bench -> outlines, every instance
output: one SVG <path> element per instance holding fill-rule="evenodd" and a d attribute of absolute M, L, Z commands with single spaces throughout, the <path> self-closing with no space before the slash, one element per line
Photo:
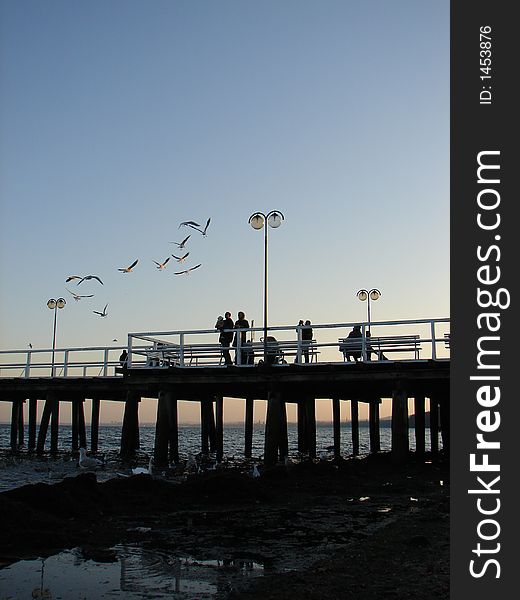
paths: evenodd
<path fill-rule="evenodd" d="M 419 353 L 421 349 L 419 335 L 403 335 L 401 336 L 374 336 L 369 338 L 365 338 L 365 348 L 368 362 L 370 359 L 370 355 L 374 352 L 380 361 L 386 359 L 385 353 L 395 353 L 412 352 L 415 359 L 419 359 Z M 339 350 L 343 353 L 344 361 L 349 361 L 350 355 L 358 355 L 361 361 L 363 338 L 339 338 Z M 355 363 L 357 358 L 354 358 Z"/>
<path fill-rule="evenodd" d="M 294 362 L 298 362 L 298 364 L 303 364 L 306 362 L 317 362 L 319 352 L 316 347 L 316 339 L 304 340 L 301 343 L 300 360 L 298 361 L 298 341 L 283 341 L 279 342 L 281 351 L 283 355 L 284 360 L 288 357 L 294 357 Z M 305 355 L 308 354 L 309 360 L 305 362 Z"/>
<path fill-rule="evenodd" d="M 444 336 L 444 342 L 445 348 L 449 349 L 450 347 L 450 333 L 445 333 Z"/>

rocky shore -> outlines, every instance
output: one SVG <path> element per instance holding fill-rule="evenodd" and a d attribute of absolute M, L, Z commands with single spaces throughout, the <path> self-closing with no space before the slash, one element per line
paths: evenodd
<path fill-rule="evenodd" d="M 39 483 L 0 493 L 0 561 L 4 566 L 24 558 L 48 556 L 66 548 L 80 547 L 85 557 L 103 561 L 117 560 L 112 549 L 117 544 L 137 544 L 173 555 L 188 554 L 203 560 L 240 557 L 265 565 L 264 576 L 244 579 L 231 573 L 216 599 L 313 599 L 386 598 L 424 600 L 449 598 L 449 464 L 442 456 L 434 461 L 410 457 L 406 464 L 395 464 L 387 453 L 361 459 L 309 462 L 261 470 L 261 477 L 254 478 L 238 469 L 210 472 L 176 483 L 144 474 L 97 483 L 95 473 L 85 473 L 53 485 Z"/>

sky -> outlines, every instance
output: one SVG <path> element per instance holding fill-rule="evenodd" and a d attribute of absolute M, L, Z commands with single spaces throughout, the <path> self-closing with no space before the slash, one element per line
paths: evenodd
<path fill-rule="evenodd" d="M 243 311 L 260 326 L 263 313 L 263 233 L 252 230 L 247 219 L 256 211 L 280 210 L 286 217 L 281 227 L 269 232 L 269 324 L 283 326 L 308 318 L 315 324 L 365 320 L 367 306 L 356 298 L 357 289 L 377 287 L 383 295 L 372 307 L 372 319 L 387 320 L 449 317 L 449 0 L 321 0 L 196 0 L 91 0 L 0 0 L 0 350 L 52 347 L 53 313 L 46 306 L 48 298 L 66 297 L 67 305 L 59 314 L 56 347 L 125 344 L 129 332 L 212 328 L 219 313 Z M 188 259 L 180 265 L 172 258 L 164 271 L 154 266 L 178 250 L 174 244 L 190 234 Z M 206 237 L 179 224 L 190 219 L 202 224 L 212 218 Z M 69 275 L 99 275 L 104 285 L 94 280 L 64 283 Z M 200 263 L 201 267 L 186 277 L 173 272 Z M 68 290 L 95 296 L 75 302 Z M 117 271 L 140 259 L 132 274 Z M 153 421 L 152 407 L 142 410 L 144 421 Z M 11 409 L 0 402 L 0 421 Z M 108 318 L 95 315 L 108 303 Z"/>

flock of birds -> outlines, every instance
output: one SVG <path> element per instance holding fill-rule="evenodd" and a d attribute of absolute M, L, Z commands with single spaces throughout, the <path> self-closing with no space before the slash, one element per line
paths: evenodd
<path fill-rule="evenodd" d="M 206 238 L 208 228 L 211 221 L 211 216 L 207 220 L 203 229 L 200 224 L 194 221 L 187 221 L 180 223 L 179 228 L 183 227 L 187 227 L 197 231 Z M 178 257 L 175 253 L 167 257 L 164 261 L 160 262 L 153 260 L 158 270 L 164 270 L 172 257 L 179 263 L 183 263 L 191 253 L 188 251 Z M 98 275 L 89 275 L 83 276 L 75 275 L 71 275 L 66 278 L 66 283 L 77 280 L 77 287 L 85 281 L 96 280 L 99 284 L 104 285 L 104 283 Z M 173 275 L 188 275 L 193 271 L 201 267 L 203 263 L 200 263 L 180 271 L 175 271 Z M 140 259 L 136 259 L 127 267 L 117 268 L 121 273 L 126 274 L 133 272 Z M 95 294 L 80 294 L 67 288 L 66 289 L 73 297 L 75 301 L 79 301 L 84 298 L 91 298 Z M 191 234 L 179 242 L 169 242 L 176 245 L 180 251 L 185 249 L 188 242 L 191 236 Z M 103 318 L 108 316 L 107 307 L 108 309 L 108 302 L 102 310 L 92 312 Z"/>

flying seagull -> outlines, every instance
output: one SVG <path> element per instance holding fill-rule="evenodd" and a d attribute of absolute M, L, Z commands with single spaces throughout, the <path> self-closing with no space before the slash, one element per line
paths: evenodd
<path fill-rule="evenodd" d="M 79 276 L 72 275 L 67 277 L 66 282 L 69 282 L 76 279 L 83 279 L 81 278 L 83 277 Z"/>
<path fill-rule="evenodd" d="M 170 257 L 169 257 L 162 263 L 160 263 L 156 261 L 152 261 L 157 265 L 157 269 L 162 270 L 166 267 L 166 265 L 170 259 Z"/>
<path fill-rule="evenodd" d="M 78 301 L 82 298 L 86 298 L 95 296 L 93 294 L 89 295 L 80 295 L 75 293 L 67 288 L 66 289 L 69 293 L 73 295 L 75 301 Z"/>
<path fill-rule="evenodd" d="M 174 243 L 180 248 L 178 249 L 183 249 L 188 240 L 191 236 L 192 235 L 188 235 L 184 240 L 179 243 L 175 242 L 171 242 L 169 243 Z"/>
<path fill-rule="evenodd" d="M 196 227 L 200 227 L 200 224 L 197 223 L 193 221 L 188 221 L 180 223 L 179 228 L 182 226 Z"/>
<path fill-rule="evenodd" d="M 183 256 L 179 257 L 175 255 L 172 255 L 172 257 L 176 259 L 178 263 L 179 262 L 183 262 L 187 257 L 190 253 L 188 252 Z"/>
<path fill-rule="evenodd" d="M 197 224 L 190 224 L 190 222 L 188 222 L 188 226 L 198 231 L 204 236 L 206 236 L 207 229 L 210 223 L 211 219 L 212 218 L 208 218 L 208 219 L 203 230 L 199 228 L 201 226 Z"/>
<path fill-rule="evenodd" d="M 108 316 L 108 313 L 106 311 L 108 304 L 106 304 L 102 312 L 96 311 L 92 311 L 96 314 L 101 315 L 99 316 L 104 317 Z"/>
<path fill-rule="evenodd" d="M 118 270 L 124 273 L 128 273 L 132 271 L 132 270 L 138 262 L 138 259 L 136 259 L 129 267 L 123 268 L 119 268 Z"/>
<path fill-rule="evenodd" d="M 184 270 L 180 272 L 176 272 L 173 274 L 177 275 L 181 274 L 185 274 L 189 275 L 190 272 L 196 269 L 202 265 L 200 264 L 197 265 L 192 267 L 188 269 Z"/>
<path fill-rule="evenodd" d="M 103 286 L 103 283 L 101 279 L 97 276 L 92 275 L 88 275 L 82 278 L 81 278 L 77 285 L 81 284 L 83 281 L 88 280 L 95 279 L 100 282 Z"/>

